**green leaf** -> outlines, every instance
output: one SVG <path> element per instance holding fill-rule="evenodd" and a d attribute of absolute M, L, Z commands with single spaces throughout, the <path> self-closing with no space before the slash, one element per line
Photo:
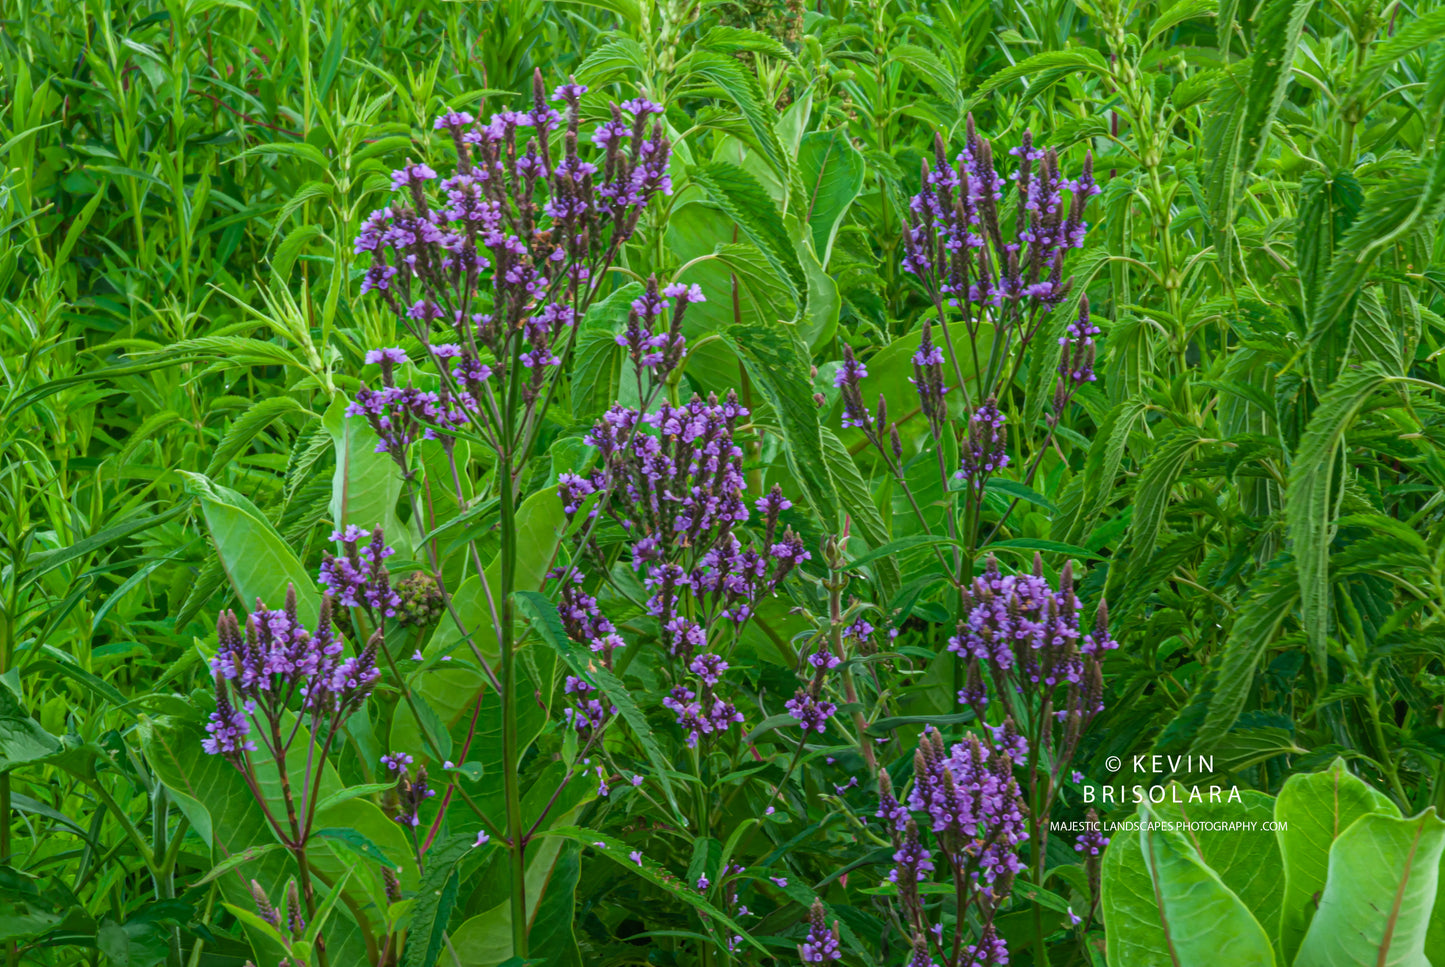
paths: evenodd
<path fill-rule="evenodd" d="M 782 218 L 772 200 L 755 177 L 737 165 L 719 161 L 693 167 L 690 173 L 694 182 L 703 188 L 709 198 L 734 220 L 747 237 L 754 243 L 779 275 L 788 282 L 795 298 L 801 300 L 807 292 L 807 281 Z"/>
<path fill-rule="evenodd" d="M 229 426 L 215 450 L 205 472 L 210 477 L 214 477 L 221 472 L 243 453 L 253 438 L 272 423 L 284 416 L 291 414 L 313 415 L 308 410 L 289 396 L 275 396 L 254 401 L 241 416 Z"/>
<path fill-rule="evenodd" d="M 579 421 L 594 420 L 618 399 L 620 384 L 628 361 L 625 348 L 617 344 L 615 337 L 624 330 L 629 314 L 631 303 L 642 294 L 642 285 L 634 282 L 623 286 L 589 308 L 578 334 L 571 376 L 571 402 L 573 419 Z"/>
<path fill-rule="evenodd" d="M 0 773 L 6 773 L 19 766 L 46 760 L 62 751 L 63 746 L 60 740 L 45 730 L 37 721 L 27 714 L 17 698 L 5 683 L 0 683 Z"/>
<path fill-rule="evenodd" d="M 1217 0 L 1180 0 L 1162 11 L 1150 24 L 1148 45 L 1166 32 L 1191 19 L 1214 16 L 1218 8 Z"/>
<path fill-rule="evenodd" d="M 1255 830 L 1182 832 L 1163 830 L 1117 832 L 1106 851 L 1102 871 L 1102 899 L 1110 967 L 1179 967 L 1197 962 L 1170 946 L 1176 932 L 1193 918 L 1169 916 L 1177 906 L 1191 906 L 1186 884 L 1194 879 L 1200 904 L 1216 903 L 1221 911 L 1231 910 L 1231 898 L 1263 934 L 1273 926 L 1279 907 L 1280 885 L 1278 881 L 1279 853 L 1273 834 L 1258 826 Z M 1148 816 L 1141 810 L 1134 819 L 1175 824 L 1190 822 L 1265 822 L 1273 817 L 1273 800 L 1258 792 L 1244 791 L 1239 802 L 1191 802 L 1187 787 L 1172 783 L 1164 803 L 1151 805 Z M 1176 873 L 1161 878 L 1153 876 L 1142 843 L 1151 841 L 1157 854 L 1170 854 L 1167 866 Z M 1236 915 L 1223 918 L 1247 927 Z M 1156 881 L 1165 885 L 1156 891 Z"/>
<path fill-rule="evenodd" d="M 827 266 L 840 222 L 862 188 L 865 175 L 865 163 L 863 157 L 853 146 L 844 129 L 834 129 L 826 132 L 812 132 L 803 136 L 798 155 L 798 171 L 804 192 L 804 208 L 801 216 L 811 232 L 813 249 L 822 265 Z"/>
<path fill-rule="evenodd" d="M 1028 538 L 1017 538 L 992 542 L 984 547 L 986 551 L 1002 550 L 1037 551 L 1063 554 L 1076 558 L 1099 560 L 1104 560 L 1104 557 L 1079 546 L 1051 540 Z"/>
<path fill-rule="evenodd" d="M 785 45 L 770 35 L 757 30 L 721 25 L 717 25 L 710 28 L 698 44 L 700 49 L 722 54 L 745 52 L 764 53 L 796 65 L 796 57 Z"/>
<path fill-rule="evenodd" d="M 460 879 L 458 867 L 473 849 L 489 851 L 496 847 L 490 843 L 474 847 L 475 838 L 464 834 L 443 840 L 428 851 L 426 869 L 418 890 L 412 917 L 411 929 L 401 962 L 403 967 L 433 967 L 438 963 L 449 918 L 456 905 Z"/>
<path fill-rule="evenodd" d="M 539 837 L 561 837 L 575 841 L 591 849 L 594 855 L 602 855 L 667 892 L 675 898 L 692 907 L 702 915 L 717 923 L 750 945 L 766 954 L 766 949 L 743 928 L 696 891 L 644 855 L 640 860 L 634 860 L 629 856 L 633 851 L 627 843 L 592 829 L 574 826 L 560 826 L 538 834 Z"/>
<path fill-rule="evenodd" d="M 1372 93 L 1372 89 L 1399 61 L 1445 36 L 1445 8 L 1437 8 L 1409 20 L 1385 37 L 1376 39 L 1369 49 L 1369 55 L 1363 66 L 1353 80 L 1349 97 L 1359 101 L 1367 100 Z M 1400 12 L 1396 16 L 1408 16 Z"/>
<path fill-rule="evenodd" d="M 1337 319 L 1353 307 L 1354 299 L 1367 279 L 1375 263 L 1388 247 L 1420 229 L 1432 225 L 1445 211 L 1445 152 L 1433 152 L 1426 163 L 1413 169 L 1394 172 L 1389 180 L 1369 192 L 1357 216 L 1338 245 L 1307 336 L 1307 342 L 1314 340 L 1333 326 Z"/>
<path fill-rule="evenodd" d="M 1345 482 L 1339 477 L 1340 459 L 1346 431 L 1374 394 L 1393 379 L 1371 364 L 1343 376 L 1324 396 L 1312 416 L 1292 462 L 1286 497 L 1286 521 L 1298 572 L 1302 617 L 1318 682 L 1324 682 L 1331 594 L 1328 572 L 1329 547 L 1335 530 L 1336 506 Z"/>
<path fill-rule="evenodd" d="M 978 87 L 975 97 L 982 98 L 1017 80 L 1030 79 L 1042 71 L 1067 71 L 1073 73 L 1089 72 L 1103 76 L 1107 75 L 1109 69 L 1101 53 L 1089 48 L 1076 48 L 1067 50 L 1041 52 L 1009 66 L 993 74 Z"/>
<path fill-rule="evenodd" d="M 1318 908 L 1301 945 L 1295 964 L 1311 967 L 1353 967 L 1364 964 L 1379 967 L 1431 967 L 1424 948 L 1428 925 L 1437 890 L 1442 850 L 1445 846 L 1445 824 L 1431 807 L 1418 817 L 1406 819 L 1371 812 L 1357 819 L 1330 846 L 1328 875 Z"/>
<path fill-rule="evenodd" d="M 356 829 L 335 827 L 331 827 L 317 830 L 314 835 L 318 837 L 339 843 L 358 855 L 392 869 L 400 869 L 375 842 Z"/>
<path fill-rule="evenodd" d="M 603 693 L 630 727 L 648 758 L 668 800 L 677 814 L 681 817 L 670 778 L 668 761 L 657 744 L 647 720 L 624 685 L 604 666 L 590 655 L 581 655 L 574 649 L 558 616 L 556 605 L 538 592 L 520 591 L 514 594 L 520 612 L 530 618 L 540 636 L 572 670 L 575 675 L 595 684 Z"/>
<path fill-rule="evenodd" d="M 1166 437 L 1155 447 L 1141 470 L 1133 491 L 1132 504 L 1134 511 L 1127 535 L 1132 554 L 1129 566 L 1129 578 L 1132 582 L 1147 571 L 1163 524 L 1165 512 L 1175 485 L 1201 445 L 1202 434 L 1196 427 L 1180 427 Z"/>
<path fill-rule="evenodd" d="M 756 77 L 737 58 L 702 50 L 696 50 L 685 60 L 685 69 L 691 73 L 705 78 L 715 84 L 739 110 L 746 121 L 763 156 L 786 184 L 790 168 L 789 159 L 778 138 L 774 125 L 778 112 L 768 103 Z M 693 169 L 694 181 L 698 169 Z"/>
<path fill-rule="evenodd" d="M 1229 250 L 1237 198 L 1266 150 L 1268 131 L 1283 102 L 1291 74 L 1293 61 L 1307 15 L 1313 5 L 1309 0 L 1264 0 L 1254 12 L 1253 48 L 1247 82 L 1235 74 L 1224 76 L 1212 107 L 1213 119 L 1207 135 L 1206 156 L 1212 159 L 1205 185 L 1214 232 L 1225 240 L 1226 249 L 1222 256 L 1227 267 L 1233 262 Z"/>
<path fill-rule="evenodd" d="M 1058 514 L 1058 508 L 1041 494 L 1025 484 L 1000 477 L 990 477 L 985 484 L 985 492 L 992 492 L 999 493 L 1013 500 L 1020 500 L 1031 504 L 1047 511 L 1051 514 Z"/>
<path fill-rule="evenodd" d="M 180 470 L 180 474 L 187 479 L 187 490 L 200 499 L 206 524 L 222 567 L 243 608 L 253 608 L 258 598 L 270 608 L 279 608 L 286 599 L 288 586 L 295 588 L 298 614 L 305 625 L 314 627 L 319 613 L 320 600 L 315 579 L 296 557 L 289 546 L 262 512 L 241 494 L 215 484 L 206 475 Z"/>
<path fill-rule="evenodd" d="M 380 525 L 384 530 L 387 544 L 393 547 L 404 558 L 412 556 L 412 535 L 396 516 L 396 506 L 402 490 L 402 482 L 399 470 L 389 454 L 376 452 L 378 438 L 365 420 L 346 417 L 345 412 L 350 400 L 339 394 L 323 416 L 323 424 L 332 438 L 336 459 L 330 507 L 332 520 L 338 531 L 353 525 L 368 533 Z"/>
<path fill-rule="evenodd" d="M 840 508 L 849 518 L 857 534 L 871 545 L 877 546 L 887 542 L 889 534 L 870 492 L 853 458 L 836 434 L 829 427 L 821 427 L 821 434 L 825 460 L 840 502 Z M 891 601 L 901 585 L 901 574 L 896 560 L 879 560 L 875 568 L 881 600 Z"/>
<path fill-rule="evenodd" d="M 1103 905 L 1110 967 L 1181 967 L 1198 964 L 1217 963 L 1238 967 L 1274 967 L 1274 956 L 1266 931 L 1182 834 L 1159 827 L 1162 818 L 1149 803 L 1139 806 L 1139 833 L 1120 834 L 1106 851 L 1103 874 Z"/>
<path fill-rule="evenodd" d="M 795 332 L 789 327 L 775 324 L 734 326 L 726 332 L 725 340 L 737 354 L 754 385 L 768 401 L 784 437 L 783 455 L 793 476 L 826 529 L 836 530 L 837 496 L 824 459 L 817 405 L 811 396 L 807 353 L 798 345 Z"/>
<path fill-rule="evenodd" d="M 1373 814 L 1399 819 L 1399 809 L 1385 796 L 1349 772 L 1343 759 L 1337 757 L 1324 772 L 1291 775 L 1280 791 L 1275 806 L 1275 819 L 1286 826 L 1277 832 L 1284 875 L 1284 885 L 1279 924 L 1280 951 L 1285 963 L 1293 963 L 1316 912 L 1316 905 L 1326 887 L 1334 843 L 1359 818 Z"/>
<path fill-rule="evenodd" d="M 257 860 L 268 853 L 284 849 L 283 845 L 279 843 L 268 843 L 253 846 L 229 856 L 214 865 L 209 872 L 189 885 L 192 888 L 211 882 L 236 869 Z"/>
<path fill-rule="evenodd" d="M 1204 721 L 1194 733 L 1191 752 L 1206 755 L 1232 727 L 1242 711 L 1254 682 L 1258 665 L 1282 623 L 1296 607 L 1299 599 L 1299 589 L 1293 560 L 1283 554 L 1261 572 L 1248 589 L 1243 606 L 1235 617 L 1224 646 L 1222 657 L 1216 659 L 1218 671 Z"/>

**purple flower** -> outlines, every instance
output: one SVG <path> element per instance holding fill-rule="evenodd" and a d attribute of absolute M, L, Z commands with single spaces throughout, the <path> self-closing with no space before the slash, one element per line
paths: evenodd
<path fill-rule="evenodd" d="M 785 703 L 785 708 L 798 722 L 803 732 L 813 731 L 820 733 L 825 732 L 827 720 L 836 713 L 837 707 L 832 702 L 815 698 L 807 689 L 799 688 L 794 698 Z"/>
<path fill-rule="evenodd" d="M 239 761 L 246 751 L 256 751 L 256 745 L 247 738 L 251 725 L 245 711 L 234 707 L 229 701 L 222 680 L 216 682 L 217 708 L 209 717 L 206 730 L 209 735 L 203 742 L 204 751 L 212 755 L 221 755 Z"/>
<path fill-rule="evenodd" d="M 1100 856 L 1111 840 L 1098 829 L 1091 829 L 1077 835 L 1074 847 L 1075 851 L 1088 856 Z"/>
<path fill-rule="evenodd" d="M 642 858 L 642 853 L 639 851 L 633 851 L 629 853 L 629 859 L 636 863 L 639 867 L 643 867 Z"/>
<path fill-rule="evenodd" d="M 244 635 L 233 611 L 223 612 L 218 619 L 218 649 L 210 664 L 218 689 L 218 717 L 212 717 L 214 754 L 234 754 L 234 747 L 243 737 L 232 699 L 224 707 L 219 700 L 230 691 L 247 711 L 257 710 L 268 716 L 279 714 L 293 694 L 302 696 L 302 706 L 316 716 L 335 721 L 352 713 L 365 699 L 380 675 L 376 665 L 376 647 L 374 641 L 356 657 L 343 658 L 344 645 L 332 629 L 332 601 L 325 597 L 314 635 L 298 622 L 294 588 L 289 588 L 286 603 L 282 610 L 267 610 L 259 600 L 255 611 L 248 615 Z"/>
<path fill-rule="evenodd" d="M 855 427 L 867 430 L 871 427 L 871 417 L 861 395 L 861 381 L 869 375 L 866 366 L 856 359 L 850 346 L 844 345 L 844 362 L 834 374 L 834 386 L 840 390 L 843 404 L 843 419 L 842 424 L 843 428 Z"/>
<path fill-rule="evenodd" d="M 825 912 L 821 902 L 815 900 L 809 912 L 808 932 L 803 942 L 798 947 L 801 960 L 804 964 L 823 963 L 841 959 L 841 954 L 838 931 L 836 925 L 830 929 L 825 921 Z"/>
<path fill-rule="evenodd" d="M 961 468 L 955 476 L 959 479 L 964 480 L 974 489 L 981 490 L 990 476 L 1008 465 L 1009 457 L 1006 451 L 1006 439 L 1005 418 L 998 408 L 996 400 L 990 397 L 977 407 L 969 421 L 966 439 L 964 443 Z"/>
<path fill-rule="evenodd" d="M 400 776 L 408 774 L 408 767 L 415 761 L 411 755 L 403 752 L 394 752 L 381 756 L 380 761 L 388 770 Z"/>
<path fill-rule="evenodd" d="M 331 540 L 342 545 L 343 555 L 339 557 L 324 552 L 319 580 L 322 587 L 343 606 L 365 608 L 376 614 L 395 617 L 402 604 L 401 596 L 391 587 L 388 570 L 381 563 L 396 552 L 385 544 L 383 530 L 379 526 L 369 533 L 349 524 L 344 530 L 332 532 Z"/>

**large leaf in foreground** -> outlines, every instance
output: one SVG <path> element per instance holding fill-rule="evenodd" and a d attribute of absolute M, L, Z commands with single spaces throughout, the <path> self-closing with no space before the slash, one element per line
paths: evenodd
<path fill-rule="evenodd" d="M 1432 807 L 1411 820 L 1371 812 L 1355 821 L 1331 846 L 1327 884 L 1295 962 L 1296 967 L 1431 967 L 1424 945 L 1437 890 L 1441 852 L 1445 845 L 1445 824 Z"/>
<path fill-rule="evenodd" d="M 1207 955 L 1217 942 L 1224 953 L 1214 962 L 1244 965 L 1273 965 L 1269 936 L 1250 910 L 1256 905 L 1269 909 L 1278 908 L 1278 893 L 1269 877 L 1279 865 L 1275 845 L 1268 832 L 1182 832 L 1143 828 L 1138 832 L 1119 832 L 1110 844 L 1103 860 L 1102 904 L 1110 967 L 1179 967 L 1210 962 Z M 1188 820 L 1259 821 L 1271 815 L 1266 797 L 1254 793 L 1243 803 L 1144 804 L 1135 817 L 1142 822 L 1180 822 Z"/>
<path fill-rule="evenodd" d="M 1279 925 L 1280 952 L 1286 963 L 1292 962 L 1316 911 L 1316 902 L 1325 887 L 1333 843 L 1358 819 L 1371 813 L 1399 818 L 1400 812 L 1389 799 L 1349 772 L 1343 759 L 1337 757 L 1324 772 L 1292 775 L 1282 787 L 1275 805 L 1275 818 L 1288 826 L 1277 833 L 1284 870 L 1284 892 Z"/>

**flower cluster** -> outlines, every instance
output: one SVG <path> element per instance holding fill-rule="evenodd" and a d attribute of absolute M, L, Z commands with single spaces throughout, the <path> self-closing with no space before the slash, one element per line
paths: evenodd
<path fill-rule="evenodd" d="M 841 959 L 841 954 L 838 929 L 836 924 L 830 928 L 826 923 L 824 910 L 821 901 L 815 900 L 809 912 L 808 923 L 808 932 L 803 942 L 798 947 L 800 958 L 804 964 L 825 963 Z"/>
<path fill-rule="evenodd" d="M 354 525 L 348 525 L 344 530 L 332 532 L 331 540 L 341 545 L 343 554 L 339 556 L 324 552 L 319 574 L 319 582 L 329 595 L 345 607 L 364 607 L 375 617 L 395 617 L 402 604 L 401 596 L 392 587 L 387 569 L 382 562 L 396 552 L 386 545 L 382 527 L 377 527 L 369 534 Z"/>
<path fill-rule="evenodd" d="M 1008 465 L 1005 419 L 998 407 L 996 400 L 991 397 L 982 402 L 974 411 L 969 420 L 963 445 L 960 470 L 955 474 L 957 479 L 963 480 L 975 490 L 982 490 L 990 475 Z"/>
<path fill-rule="evenodd" d="M 567 675 L 564 684 L 564 694 L 571 704 L 563 712 L 565 720 L 585 738 L 590 736 L 605 723 L 606 719 L 617 712 L 616 706 L 604 706 L 599 698 L 596 686 L 579 676 Z"/>
<path fill-rule="evenodd" d="M 1103 653 L 1118 647 L 1107 630 L 1107 606 L 1100 602 L 1093 631 L 1083 631 L 1080 622 L 1080 603 L 1073 590 L 1071 566 L 1066 563 L 1056 592 L 1042 575 L 1042 564 L 1036 557 L 1034 574 L 1001 574 L 996 559 L 990 556 L 984 573 L 975 578 L 967 593 L 966 615 L 947 644 L 950 650 L 990 671 L 1000 688 L 1015 691 L 1050 691 L 1059 684 L 1070 686 L 1070 707 L 1086 720 L 1102 710 L 1102 680 L 1099 661 Z M 959 694 L 961 704 L 975 704 L 980 696 Z"/>
<path fill-rule="evenodd" d="M 1030 801 L 1038 805 L 1035 829 L 1038 855 L 1042 855 L 1048 814 L 1059 791 L 1061 777 L 1075 757 L 1083 731 L 1103 709 L 1102 656 L 1119 646 L 1109 633 L 1106 603 L 1100 601 L 1092 630 L 1085 630 L 1080 620 L 1081 605 L 1074 592 L 1071 564 L 1064 565 L 1056 591 L 1043 576 L 1042 562 L 1036 557 L 1032 573 L 1004 575 L 991 556 L 984 573 L 975 578 L 965 597 L 965 615 L 947 646 L 968 664 L 967 680 L 957 699 L 982 721 L 992 699 L 1004 707 L 1004 724 L 995 727 L 995 739 L 1018 759 L 1031 749 L 1043 767 L 1028 774 Z"/>
<path fill-rule="evenodd" d="M 659 291 L 656 276 L 648 279 L 643 295 L 631 303 L 628 323 L 624 331 L 616 337 L 616 343 L 627 350 L 640 379 L 644 371 L 650 371 L 656 380 L 662 380 L 677 367 L 686 353 L 682 327 L 686 308 L 689 304 L 706 302 L 700 286 L 675 283 Z M 669 322 L 662 318 L 675 301 L 676 307 Z"/>
<path fill-rule="evenodd" d="M 987 314 L 1017 316 L 1057 305 L 1067 296 L 1070 286 L 1062 277 L 1062 261 L 1067 250 L 1082 247 L 1087 225 L 1083 218 L 1085 203 L 1100 191 L 1092 177 L 1092 156 L 1087 156 L 1077 179 L 1062 178 L 1056 152 L 1034 148 L 1031 133 L 1025 132 L 1020 146 L 1009 152 L 1017 158 L 1013 179 L 1018 199 L 1012 235 L 1006 239 L 1000 213 L 1004 185 L 995 168 L 992 146 L 976 134 L 970 116 L 964 148 L 951 165 L 941 136 L 935 138 L 934 165 L 922 167 L 922 191 L 911 200 L 912 223 L 905 228 L 903 268 L 920 277 L 938 300 L 952 306 L 967 304 Z"/>
<path fill-rule="evenodd" d="M 1056 422 L 1078 389 L 1087 383 L 1097 381 L 1097 376 L 1094 369 L 1096 349 L 1094 337 L 1102 332 L 1091 320 L 1087 296 L 1081 298 L 1079 314 L 1068 326 L 1064 335 L 1059 338 L 1060 360 L 1057 370 L 1059 375 L 1051 405 L 1051 420 Z"/>
<path fill-rule="evenodd" d="M 392 174 L 397 200 L 366 217 L 355 240 L 355 253 L 370 257 L 361 291 L 376 293 L 422 347 L 438 378 L 435 391 L 397 385 L 395 374 L 408 358 L 400 349 L 373 350 L 366 359 L 382 367 L 382 387 L 361 390 L 347 414 L 366 418 L 405 473 L 409 472 L 407 449 L 418 438 L 440 439 L 447 447 L 457 427 L 469 425 L 498 447 L 509 386 L 518 385 L 529 416 L 549 401 L 548 381 L 557 378 L 575 340 L 576 328 L 651 201 L 672 191 L 667 169 L 671 152 L 658 105 L 641 98 L 610 107 L 610 117 L 585 138 L 581 129 L 581 97 L 588 89 L 573 82 L 559 86 L 549 97 L 537 72 L 530 111 L 505 110 L 484 121 L 454 110 L 437 118 L 435 127 L 449 138 L 457 163 L 447 178 L 427 164 L 409 162 Z M 679 304 L 671 326 L 653 332 L 650 319 L 636 329 L 638 356 L 656 357 L 647 366 L 675 365 L 682 353 L 681 309 L 702 296 L 694 290 L 669 287 L 664 294 Z"/>
<path fill-rule="evenodd" d="M 828 673 L 841 663 L 841 658 L 831 653 L 826 646 L 820 646 L 816 652 L 808 656 L 807 662 L 813 671 L 807 687 L 799 687 L 794 697 L 785 703 L 785 708 L 799 724 L 803 733 L 811 731 L 821 733 L 825 731 L 827 722 L 837 711 L 837 705 L 823 697 L 823 689 Z"/>
<path fill-rule="evenodd" d="M 652 413 L 615 405 L 586 437 L 601 457 L 601 466 L 589 476 L 566 473 L 559 477 L 558 492 L 566 513 L 574 518 L 593 497 L 587 518 L 611 520 L 630 536 L 631 563 L 645 589 L 647 613 L 658 622 L 665 651 L 673 663 L 674 683 L 664 703 L 675 715 L 691 747 L 703 737 L 725 732 L 743 716 L 718 690 L 728 663 L 715 645 L 721 624 L 739 628 L 751 618 L 755 600 L 777 588 L 790 572 L 810 556 L 793 531 L 780 527 L 780 515 L 791 506 L 778 487 L 749 506 L 736 428 L 749 414 L 731 393 L 727 398 L 693 399 L 682 407 L 663 402 Z M 567 573 L 558 612 L 569 635 L 598 654 L 606 666 L 623 641 L 582 585 L 581 572 Z M 576 689 L 569 721 L 596 724 L 585 689 Z M 750 520 L 754 509 L 761 517 L 760 542 L 745 542 L 736 528 Z M 601 553 L 594 547 L 579 545 L 578 558 Z"/>
<path fill-rule="evenodd" d="M 308 631 L 297 617 L 295 589 L 290 587 L 283 610 L 269 610 L 258 600 L 256 609 L 247 617 L 244 633 L 233 611 L 222 612 L 218 620 L 218 649 L 210 665 L 216 683 L 217 709 L 210 717 L 204 747 L 208 753 L 226 756 L 239 764 L 246 752 L 256 748 L 248 738 L 250 728 L 247 713 L 277 720 L 298 696 L 315 723 L 328 720 L 333 726 L 361 705 L 379 677 L 374 640 L 359 655 L 343 658 L 344 645 L 333 629 L 331 598 L 323 599 L 315 633 Z"/>
<path fill-rule="evenodd" d="M 886 769 L 879 774 L 879 817 L 887 824 L 895 851 L 888 881 L 896 884 L 905 925 L 911 930 L 916 961 L 929 964 L 929 943 L 934 945 L 946 965 L 1000 965 L 1008 963 L 1007 949 L 993 929 L 993 918 L 1009 895 L 1015 875 L 1023 866 L 1018 854 L 1029 835 L 1024 797 L 1013 774 L 1014 758 L 1010 750 L 998 745 L 988 749 L 973 732 L 948 751 L 940 733 L 928 726 L 914 756 L 914 779 L 905 801 L 899 802 Z M 940 866 L 949 871 L 963 907 L 973 906 L 981 930 L 974 944 L 963 944 L 962 925 L 957 923 L 951 951 L 945 947 L 942 924 L 932 924 L 919 884 L 928 881 Z M 934 849 L 927 848 L 920 830 L 931 832 Z"/>
<path fill-rule="evenodd" d="M 398 823 L 415 828 L 420 825 L 419 811 L 422 804 L 437 794 L 429 786 L 427 770 L 424 766 L 418 768 L 414 778 L 409 769 L 414 757 L 405 753 L 392 753 L 381 757 L 382 764 L 397 780 L 396 789 L 389 799 L 394 798 L 393 817 Z"/>

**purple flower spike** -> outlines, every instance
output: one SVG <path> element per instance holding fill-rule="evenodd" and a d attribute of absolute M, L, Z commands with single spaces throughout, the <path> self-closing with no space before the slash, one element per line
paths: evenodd
<path fill-rule="evenodd" d="M 814 902 L 809 912 L 809 930 L 802 944 L 798 947 L 800 958 L 804 964 L 825 963 L 841 959 L 841 953 L 838 930 L 836 926 L 829 928 L 825 920 L 825 912 L 820 900 Z"/>

